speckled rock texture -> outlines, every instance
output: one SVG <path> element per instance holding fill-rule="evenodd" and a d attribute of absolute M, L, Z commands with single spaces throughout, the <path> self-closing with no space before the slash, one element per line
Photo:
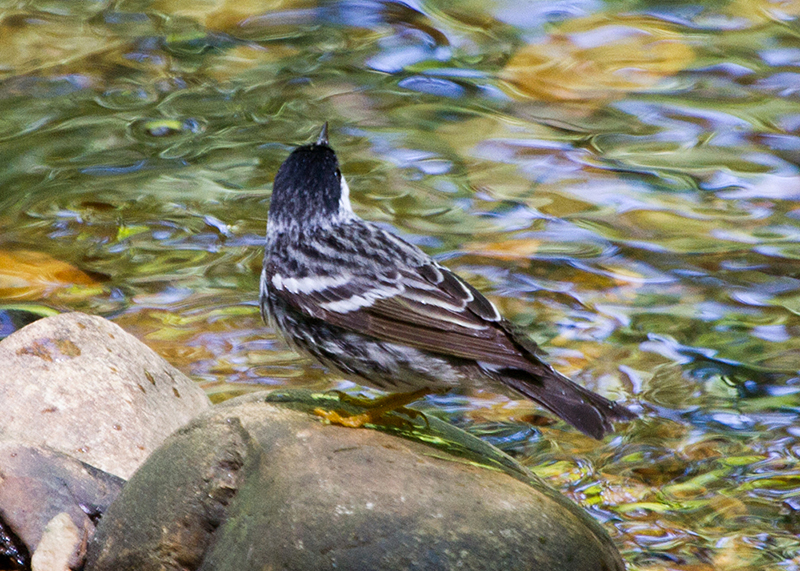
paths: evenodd
<path fill-rule="evenodd" d="M 67 313 L 39 320 L 27 326 L 0 342 L 0 400 L 3 410 L 0 420 L 0 438 L 23 440 L 59 451 L 122 478 L 127 478 L 167 436 L 211 405 L 201 388 L 137 339 L 106 319 L 79 313 Z"/>

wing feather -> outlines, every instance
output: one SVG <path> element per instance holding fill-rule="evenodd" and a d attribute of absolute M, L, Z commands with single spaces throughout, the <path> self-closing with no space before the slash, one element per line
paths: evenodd
<path fill-rule="evenodd" d="M 418 267 L 396 268 L 379 276 L 352 276 L 346 283 L 334 276 L 326 279 L 333 285 L 328 288 L 307 288 L 307 293 L 296 293 L 284 287 L 273 292 L 290 305 L 311 317 L 315 317 L 348 330 L 380 339 L 459 358 L 488 362 L 499 366 L 529 368 L 532 364 L 511 328 L 509 323 L 502 319 L 493 304 L 468 284 L 447 269 L 432 262 Z"/>

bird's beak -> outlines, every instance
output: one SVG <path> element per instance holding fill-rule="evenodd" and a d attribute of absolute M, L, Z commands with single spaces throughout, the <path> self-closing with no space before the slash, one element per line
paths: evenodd
<path fill-rule="evenodd" d="M 328 146 L 329 143 L 328 138 L 328 122 L 325 122 L 321 129 L 316 142 L 316 145 L 323 145 Z"/>

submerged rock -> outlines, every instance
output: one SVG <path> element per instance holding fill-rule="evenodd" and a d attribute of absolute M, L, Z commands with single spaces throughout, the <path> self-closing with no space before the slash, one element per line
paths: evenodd
<path fill-rule="evenodd" d="M 394 412 L 384 432 L 328 425 L 309 412 L 318 407 L 359 411 L 331 395 L 299 390 L 247 395 L 214 407 L 174 434 L 142 465 L 104 516 L 89 549 L 87 571 L 173 569 L 228 571 L 251 569 L 307 570 L 312 569 L 455 569 L 494 570 L 527 569 L 585 571 L 625 569 L 620 556 L 602 527 L 576 506 L 497 449 L 437 419 L 411 419 Z"/>
<path fill-rule="evenodd" d="M 0 304 L 0 341 L 13 333 L 38 320 L 50 316 L 57 315 L 58 311 L 47 306 L 38 304 L 28 303 L 21 304 Z"/>

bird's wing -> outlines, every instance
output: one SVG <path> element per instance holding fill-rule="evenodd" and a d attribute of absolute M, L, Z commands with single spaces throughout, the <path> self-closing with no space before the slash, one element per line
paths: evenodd
<path fill-rule="evenodd" d="M 289 280 L 272 277 L 272 291 L 285 302 L 308 316 L 318 318 L 351 331 L 433 352 L 492 364 L 503 367 L 530 368 L 536 345 L 514 334 L 509 323 L 501 317 L 495 306 L 476 290 L 453 273 L 431 260 L 418 266 L 398 264 L 375 273 L 376 266 L 370 266 L 370 275 L 357 275 L 344 268 L 340 274 L 317 279 Z"/>

